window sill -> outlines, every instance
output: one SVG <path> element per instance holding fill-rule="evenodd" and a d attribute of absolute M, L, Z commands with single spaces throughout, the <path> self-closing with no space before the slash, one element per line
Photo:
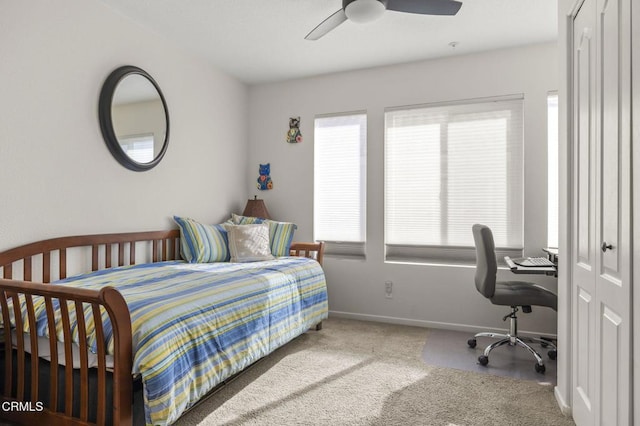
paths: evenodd
<path fill-rule="evenodd" d="M 358 261 L 362 262 L 366 261 L 366 255 L 362 254 L 345 254 L 331 253 L 329 254 L 325 253 L 324 258 L 327 259 L 337 260 Z"/>
<path fill-rule="evenodd" d="M 385 259 L 385 263 L 411 264 L 437 266 L 466 267 L 475 267 L 476 261 L 476 256 L 475 247 L 416 246 L 400 245 L 392 245 L 388 244 L 385 246 L 386 252 Z M 496 255 L 499 267 L 505 267 L 504 256 L 517 257 L 522 257 L 523 248 L 496 248 Z"/>
<path fill-rule="evenodd" d="M 436 267 L 445 267 L 468 268 L 474 268 L 476 267 L 475 263 L 464 262 L 446 261 L 431 260 L 421 259 L 413 259 L 405 258 L 403 259 L 386 259 L 384 263 L 386 264 L 405 265 L 421 266 Z"/>

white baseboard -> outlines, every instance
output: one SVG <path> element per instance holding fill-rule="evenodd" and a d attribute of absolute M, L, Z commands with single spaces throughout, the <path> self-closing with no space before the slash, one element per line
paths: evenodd
<path fill-rule="evenodd" d="M 561 394 L 557 386 L 554 389 L 554 395 L 558 405 L 563 415 L 570 417 L 572 416 L 572 411 L 571 406 L 568 405 Z"/>
<path fill-rule="evenodd" d="M 463 324 L 451 323 L 432 321 L 419 320 L 404 318 L 376 315 L 336 311 L 329 311 L 330 317 L 342 318 L 376 322 L 404 325 L 458 331 L 469 332 L 471 335 L 479 332 L 486 332 L 505 333 L 507 329 L 492 328 Z M 556 339 L 556 335 L 534 331 L 522 330 L 518 330 L 518 334 L 533 336 L 542 336 Z"/>

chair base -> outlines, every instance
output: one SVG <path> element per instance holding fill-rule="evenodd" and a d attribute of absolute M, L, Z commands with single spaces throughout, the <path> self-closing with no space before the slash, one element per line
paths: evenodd
<path fill-rule="evenodd" d="M 474 337 L 467 342 L 470 347 L 474 348 L 477 344 L 476 339 L 479 337 L 487 337 L 501 339 L 486 347 L 482 355 L 478 359 L 480 364 L 486 366 L 489 360 L 489 355 L 492 350 L 503 345 L 520 346 L 527 350 L 533 355 L 536 360 L 535 369 L 537 373 L 544 373 L 545 369 L 544 360 L 536 350 L 531 347 L 528 343 L 538 343 L 545 347 L 551 347 L 548 354 L 551 359 L 555 359 L 557 348 L 551 340 L 526 337 L 519 337 L 517 331 L 517 307 L 512 307 L 512 313 L 504 317 L 504 320 L 510 318 L 510 326 L 509 333 L 505 334 L 486 332 L 477 333 Z"/>

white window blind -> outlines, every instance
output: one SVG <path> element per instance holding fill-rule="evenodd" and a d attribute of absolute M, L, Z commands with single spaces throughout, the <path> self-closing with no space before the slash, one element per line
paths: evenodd
<path fill-rule="evenodd" d="M 134 161 L 140 163 L 148 163 L 154 160 L 154 134 L 144 134 L 142 135 L 131 135 L 118 137 L 118 140 L 123 151 Z"/>
<path fill-rule="evenodd" d="M 408 257 L 417 257 L 437 260 L 446 259 L 473 260 L 475 253 L 471 228 L 474 223 L 481 223 L 491 227 L 497 249 L 515 249 L 515 254 L 522 252 L 523 240 L 523 97 L 507 98 L 421 106 L 389 110 L 385 114 L 385 239 L 388 259 Z"/>
<path fill-rule="evenodd" d="M 558 228 L 559 216 L 559 186 L 558 139 L 558 94 L 550 94 L 548 97 L 548 118 L 547 122 L 548 138 L 548 228 L 547 241 L 548 247 L 558 247 L 559 232 Z"/>
<path fill-rule="evenodd" d="M 315 121 L 314 142 L 314 239 L 341 244 L 357 251 L 362 251 L 365 237 L 366 185 L 366 130 L 367 122 L 365 113 L 317 117 Z M 326 246 L 328 252 L 337 252 L 338 244 Z"/>

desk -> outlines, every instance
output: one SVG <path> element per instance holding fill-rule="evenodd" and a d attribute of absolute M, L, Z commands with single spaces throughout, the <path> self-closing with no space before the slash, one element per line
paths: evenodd
<path fill-rule="evenodd" d="M 543 248 L 542 250 L 547 253 L 547 258 L 553 262 L 557 265 L 558 263 L 559 252 L 558 248 Z"/>
<path fill-rule="evenodd" d="M 541 267 L 531 267 L 518 265 L 513 262 L 509 256 L 505 256 L 504 259 L 507 265 L 513 273 L 518 274 L 541 274 L 548 275 L 557 276 L 557 266 Z"/>

